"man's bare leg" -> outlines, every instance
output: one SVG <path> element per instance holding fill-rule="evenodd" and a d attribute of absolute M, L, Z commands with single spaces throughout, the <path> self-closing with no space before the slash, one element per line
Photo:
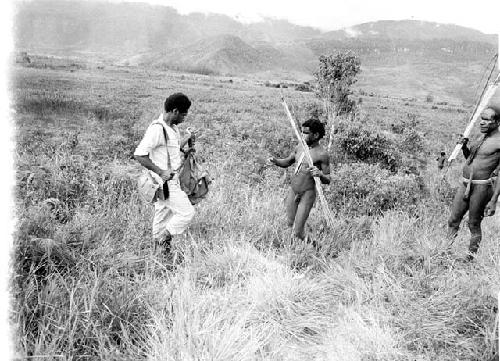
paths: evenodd
<path fill-rule="evenodd" d="M 466 187 L 462 182 L 457 190 L 452 204 L 451 214 L 448 220 L 448 230 L 447 235 L 450 240 L 456 237 L 461 222 L 469 207 L 469 202 L 463 199 Z"/>
<path fill-rule="evenodd" d="M 295 192 L 290 188 L 287 195 L 285 199 L 285 203 L 287 222 L 288 227 L 293 227 L 296 215 L 298 205 L 297 196 Z"/>
<path fill-rule="evenodd" d="M 306 221 L 313 206 L 316 198 L 316 193 L 315 189 L 311 189 L 304 192 L 300 199 L 297 209 L 295 220 L 294 235 L 298 238 L 302 240 L 305 238 L 305 232 L 304 230 Z"/>
<path fill-rule="evenodd" d="M 469 247 L 469 253 L 468 260 L 472 260 L 477 252 L 482 238 L 481 223 L 484 217 L 484 209 L 491 198 L 493 193 L 493 188 L 489 185 L 484 185 L 474 185 L 470 196 L 469 209 L 469 220 L 468 224 L 471 235 Z"/>

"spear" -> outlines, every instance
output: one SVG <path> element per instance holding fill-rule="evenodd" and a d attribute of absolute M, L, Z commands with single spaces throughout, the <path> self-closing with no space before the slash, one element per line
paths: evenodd
<path fill-rule="evenodd" d="M 468 138 L 473 129 L 475 123 L 479 117 L 481 113 L 497 90 L 499 85 L 500 79 L 500 74 L 498 74 L 494 82 L 488 87 L 479 103 L 476 106 L 473 114 L 463 134 L 463 138 Z M 457 156 L 461 149 L 463 145 L 462 143 L 458 143 L 455 147 L 448 160 L 450 164 Z M 495 67 L 493 66 L 492 73 Z"/>
<path fill-rule="evenodd" d="M 297 139 L 302 148 L 305 155 L 306 160 L 312 168 L 313 165 L 313 161 L 310 153 L 309 148 L 300 134 L 298 130 L 297 125 L 292 116 L 285 99 L 281 87 L 280 89 L 281 97 L 284 108 L 294 132 Z M 315 184 L 318 196 L 319 196 L 323 211 L 329 227 L 333 229 L 333 217 L 329 208 L 321 186 L 320 180 L 316 177 L 313 177 Z"/>

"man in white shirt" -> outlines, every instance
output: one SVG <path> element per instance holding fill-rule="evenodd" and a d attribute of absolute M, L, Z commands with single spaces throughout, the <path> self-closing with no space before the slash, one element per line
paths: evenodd
<path fill-rule="evenodd" d="M 194 215 L 195 211 L 186 194 L 181 190 L 177 172 L 182 164 L 181 150 L 190 138 L 194 142 L 195 134 L 189 133 L 182 141 L 177 125 L 183 122 L 191 105 L 191 101 L 183 93 L 175 93 L 166 98 L 164 105 L 164 110 L 158 119 L 154 120 L 147 129 L 143 138 L 134 152 L 134 158 L 149 171 L 159 184 L 163 185 L 154 204 L 155 210 L 153 225 L 153 238 L 156 245 L 161 245 L 165 254 L 170 252 L 172 236 L 183 233 L 188 226 Z"/>

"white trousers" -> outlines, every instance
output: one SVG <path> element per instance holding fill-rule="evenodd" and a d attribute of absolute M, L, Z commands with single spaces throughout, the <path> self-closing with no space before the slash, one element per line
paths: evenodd
<path fill-rule="evenodd" d="M 181 190 L 178 179 L 173 180 L 168 182 L 169 192 L 169 197 L 165 200 L 158 199 L 154 204 L 155 208 L 155 212 L 153 222 L 153 238 L 156 240 L 161 240 L 164 238 L 167 230 L 172 235 L 182 234 L 186 229 L 191 221 L 196 211 L 190 202 L 186 193 Z"/>

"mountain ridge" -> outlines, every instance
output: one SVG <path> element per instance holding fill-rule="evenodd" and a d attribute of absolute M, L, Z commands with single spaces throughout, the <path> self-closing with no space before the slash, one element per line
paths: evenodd
<path fill-rule="evenodd" d="M 152 49 L 159 46 L 177 46 L 195 42 L 204 38 L 225 34 L 237 36 L 246 42 L 266 41 L 274 45 L 308 39 L 343 40 L 355 38 L 362 39 L 386 38 L 391 39 L 421 40 L 448 39 L 458 41 L 478 41 L 496 45 L 497 36 L 483 33 L 477 30 L 455 25 L 413 20 L 383 20 L 355 25 L 347 28 L 326 32 L 307 26 L 297 25 L 282 19 L 265 18 L 259 22 L 244 24 L 226 15 L 194 13 L 182 15 L 171 7 L 141 3 L 116 3 L 57 0 L 21 1 L 16 8 L 14 23 L 15 27 L 15 42 L 18 47 L 55 46 L 86 46 L 92 48 L 105 46 L 118 47 L 142 40 L 142 47 Z M 136 47 L 141 47 L 137 42 Z"/>
<path fill-rule="evenodd" d="M 319 56 L 349 51 L 359 56 L 367 79 L 371 72 L 378 75 L 375 81 L 380 85 L 381 71 L 396 82 L 393 72 L 397 69 L 411 83 L 417 84 L 421 93 L 424 81 L 436 81 L 434 73 L 430 74 L 426 67 L 450 80 L 447 88 L 453 88 L 453 82 L 467 84 L 479 77 L 478 73 L 498 50 L 497 35 L 485 34 L 477 30 L 451 24 L 445 24 L 416 20 L 383 20 L 355 25 L 347 28 L 326 32 L 311 27 L 296 25 L 282 19 L 265 18 L 259 22 L 245 24 L 225 15 L 194 13 L 182 15 L 171 7 L 141 3 L 117 3 L 55 0 L 21 1 L 15 10 L 14 29 L 14 43 L 18 51 L 66 54 L 99 54 L 110 61 L 120 65 L 150 66 L 177 69 L 201 69 L 205 72 L 231 76 L 243 74 L 277 74 L 302 74 L 301 78 L 312 76 Z M 392 88 L 388 82 L 385 87 Z"/>
<path fill-rule="evenodd" d="M 476 41 L 496 44 L 497 39 L 497 35 L 493 34 L 485 34 L 478 30 L 453 24 L 446 24 L 420 20 L 414 20 L 407 19 L 403 20 L 381 20 L 359 24 L 338 30 L 330 31 L 324 34 L 323 38 L 340 40 L 348 38 L 363 38 L 367 39 L 374 38 L 385 38 L 403 40 L 422 40 L 449 39 L 457 41 Z"/>

